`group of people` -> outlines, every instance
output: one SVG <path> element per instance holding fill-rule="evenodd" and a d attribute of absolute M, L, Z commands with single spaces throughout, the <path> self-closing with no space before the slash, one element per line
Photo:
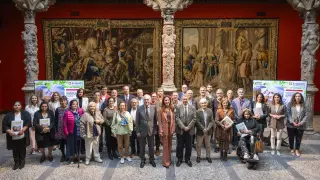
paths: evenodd
<path fill-rule="evenodd" d="M 214 142 L 215 152 L 220 152 L 221 161 L 227 161 L 227 154 L 230 153 L 229 146 L 240 147 L 245 159 L 259 160 L 254 145 L 256 137 L 263 136 L 264 129 L 269 125 L 271 132 L 271 154 L 280 156 L 280 152 L 283 129 L 287 126 L 291 155 L 301 156 L 300 148 L 301 140 L 306 126 L 307 114 L 303 97 L 301 93 L 293 94 L 289 108 L 283 104 L 281 95 L 276 93 L 271 103 L 265 103 L 262 93 L 257 94 L 254 101 L 249 101 L 245 96 L 244 88 L 237 89 L 238 97 L 234 98 L 232 90 L 228 90 L 225 97 L 222 89 L 217 89 L 215 94 L 210 84 L 206 87 L 202 86 L 199 90 L 199 96 L 194 98 L 192 90 L 188 89 L 187 85 L 182 86 L 182 92 L 173 92 L 170 96 L 164 95 L 164 91 L 161 87 L 155 92 L 143 95 L 143 89 L 138 89 L 136 96 L 132 95 L 128 86 L 123 86 L 123 95 L 119 96 L 117 90 L 113 89 L 108 96 L 108 87 L 103 87 L 101 92 L 96 92 L 92 100 L 85 97 L 83 88 L 77 91 L 77 98 L 68 102 L 67 96 L 62 96 L 58 93 L 53 93 L 51 99 L 42 99 L 40 104 L 38 96 L 31 96 L 28 105 L 22 111 L 22 104 L 18 101 L 14 103 L 12 112 L 6 114 L 2 123 L 3 133 L 6 133 L 7 143 L 7 149 L 12 150 L 14 161 L 13 169 L 22 169 L 25 165 L 26 147 L 31 145 L 31 154 L 35 154 L 39 150 L 42 154 L 40 164 L 47 160 L 53 161 L 52 152 L 58 145 L 62 154 L 60 162 L 68 161 L 72 164 L 76 162 L 83 162 L 78 154 L 85 154 L 85 165 L 89 164 L 91 159 L 97 162 L 102 162 L 100 154 L 106 144 L 109 159 L 120 159 L 120 163 L 131 162 L 133 156 L 139 156 L 141 160 L 140 167 L 144 167 L 146 163 L 145 152 L 145 146 L 148 145 L 149 163 L 156 168 L 155 157 L 160 155 L 160 145 L 163 145 L 162 156 L 162 165 L 168 169 L 171 164 L 172 139 L 175 134 L 177 138 L 176 156 L 178 160 L 175 166 L 179 167 L 184 162 L 192 168 L 191 155 L 193 145 L 196 149 L 197 153 L 196 163 L 201 163 L 201 150 L 204 143 L 206 150 L 206 160 L 211 164 L 211 142 Z M 23 121 L 23 127 L 19 133 L 14 133 L 11 128 L 12 121 Z M 246 129 L 237 130 L 236 125 L 241 123 L 245 124 Z M 42 123 L 45 118 L 48 124 Z"/>

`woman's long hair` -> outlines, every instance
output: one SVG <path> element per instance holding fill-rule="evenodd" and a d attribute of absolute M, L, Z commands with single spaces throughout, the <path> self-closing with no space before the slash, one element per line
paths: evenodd
<path fill-rule="evenodd" d="M 54 95 L 57 94 L 58 94 L 59 97 L 58 102 L 60 98 L 61 97 L 59 93 L 57 92 L 53 92 L 51 98 L 51 102 L 54 102 Z"/>
<path fill-rule="evenodd" d="M 282 105 L 283 105 L 282 97 L 279 93 L 275 93 L 273 96 L 272 100 L 272 104 L 275 105 L 275 101 L 274 100 L 275 96 L 278 96 L 280 99 L 279 104 Z"/>
<path fill-rule="evenodd" d="M 37 98 L 36 106 L 37 105 L 38 107 L 39 103 L 39 98 L 35 95 L 31 95 L 29 99 L 28 105 L 31 109 L 32 103 L 32 98 L 35 97 Z"/>
<path fill-rule="evenodd" d="M 80 91 L 83 91 L 83 96 L 81 97 L 84 97 L 84 89 L 83 88 L 79 88 L 77 91 L 76 96 L 77 98 L 81 98 L 79 96 Z"/>
<path fill-rule="evenodd" d="M 297 105 L 295 98 L 296 95 L 299 94 L 300 94 L 301 98 L 300 105 L 304 107 L 304 103 L 305 103 L 303 95 L 299 92 L 297 92 L 293 94 L 291 98 L 291 102 L 290 103 L 291 107 L 293 107 Z"/>
<path fill-rule="evenodd" d="M 262 98 L 262 100 L 261 104 L 264 104 L 265 102 L 265 98 L 263 94 L 264 93 L 259 92 L 261 93 L 256 94 L 255 101 L 257 104 L 258 100 L 257 101 L 259 94 Z"/>
<path fill-rule="evenodd" d="M 174 106 L 172 102 L 172 100 L 169 96 L 165 95 L 162 100 L 162 104 L 161 109 L 163 113 L 166 107 L 165 102 L 164 103 L 165 98 L 168 98 L 170 102 L 169 105 L 169 109 L 172 111 L 174 111 Z"/>

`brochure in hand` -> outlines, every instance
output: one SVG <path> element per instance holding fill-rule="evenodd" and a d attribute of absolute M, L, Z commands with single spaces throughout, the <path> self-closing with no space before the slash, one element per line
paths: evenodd
<path fill-rule="evenodd" d="M 45 127 L 49 127 L 50 125 L 50 119 L 48 118 L 44 118 L 46 119 L 40 119 L 40 126 Z"/>
<path fill-rule="evenodd" d="M 245 124 L 243 122 L 238 124 L 237 123 L 236 127 L 239 133 L 240 132 L 244 130 L 248 130 Z M 248 135 L 249 134 L 246 134 L 242 133 L 241 137 L 244 137 Z"/>
<path fill-rule="evenodd" d="M 233 122 L 231 118 L 227 116 L 225 116 L 223 120 L 222 119 L 221 124 L 228 127 L 228 128 L 232 126 L 234 122 Z"/>
<path fill-rule="evenodd" d="M 11 128 L 12 132 L 16 134 L 16 135 L 22 130 L 23 126 L 23 121 L 21 120 L 17 120 L 19 121 L 12 121 L 11 124 Z"/>

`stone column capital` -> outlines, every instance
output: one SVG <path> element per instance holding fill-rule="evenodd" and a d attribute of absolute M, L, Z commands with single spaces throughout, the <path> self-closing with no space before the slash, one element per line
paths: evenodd
<path fill-rule="evenodd" d="M 26 11 L 41 12 L 47 11 L 49 7 L 55 3 L 57 1 L 55 0 L 13 0 L 13 1 L 18 9 L 22 11 Z"/>
<path fill-rule="evenodd" d="M 174 14 L 177 10 L 181 11 L 185 8 L 192 4 L 193 0 L 145 0 L 144 2 L 147 6 L 152 7 L 153 10 L 157 11 L 161 11 L 161 15 L 164 20 L 164 24 L 173 24 Z"/>

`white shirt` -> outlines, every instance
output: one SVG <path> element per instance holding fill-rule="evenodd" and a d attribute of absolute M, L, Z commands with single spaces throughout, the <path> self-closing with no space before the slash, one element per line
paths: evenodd
<path fill-rule="evenodd" d="M 144 99 L 143 98 L 139 99 L 138 97 L 138 105 L 140 106 L 144 104 Z"/>
<path fill-rule="evenodd" d="M 25 110 L 30 114 L 32 122 L 33 123 L 34 116 L 35 112 L 39 110 L 39 107 L 37 106 L 31 105 L 31 108 L 28 104 L 28 106 L 26 106 Z"/>
<path fill-rule="evenodd" d="M 301 106 L 297 104 L 295 107 L 296 107 L 296 110 L 299 114 L 301 110 Z"/>
<path fill-rule="evenodd" d="M 130 113 L 133 121 L 135 124 L 136 117 L 136 113 L 137 109 L 134 109 L 132 107 Z"/>
<path fill-rule="evenodd" d="M 262 108 L 262 104 L 258 102 L 256 104 L 256 108 Z"/>
<path fill-rule="evenodd" d="M 60 102 L 58 101 L 56 102 L 49 102 L 49 109 L 53 111 L 54 113 L 55 111 L 59 106 L 60 108 Z"/>
<path fill-rule="evenodd" d="M 203 111 L 204 118 L 205 126 L 206 128 L 207 120 L 207 115 L 206 110 L 202 109 Z"/>

